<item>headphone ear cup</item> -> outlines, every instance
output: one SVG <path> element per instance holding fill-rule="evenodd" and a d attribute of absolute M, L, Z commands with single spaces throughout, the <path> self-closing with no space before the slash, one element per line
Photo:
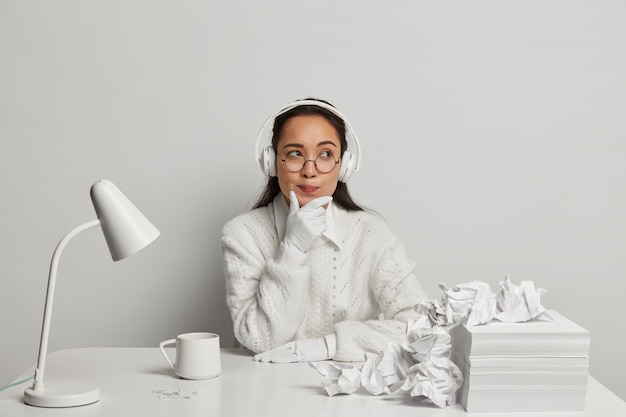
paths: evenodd
<path fill-rule="evenodd" d="M 276 177 L 276 162 L 275 151 L 271 145 L 265 147 L 261 153 L 259 160 L 260 165 L 263 172 L 266 176 L 272 177 Z"/>
<path fill-rule="evenodd" d="M 340 169 L 338 179 L 340 182 L 347 183 L 348 181 L 354 173 L 355 163 L 356 161 L 353 155 L 349 152 L 345 151 L 342 156 L 342 160 L 340 165 Z"/>

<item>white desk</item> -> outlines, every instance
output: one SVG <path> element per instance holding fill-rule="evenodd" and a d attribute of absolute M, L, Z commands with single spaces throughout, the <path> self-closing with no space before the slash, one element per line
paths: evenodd
<path fill-rule="evenodd" d="M 79 380 L 93 382 L 101 387 L 101 400 L 95 404 L 67 409 L 47 409 L 24 405 L 23 392 L 28 383 L 13 387 L 0 393 L 0 417 L 72 416 L 147 416 L 151 417 L 168 416 L 225 416 L 232 417 L 247 416 L 264 417 L 299 416 L 331 417 L 340 416 L 423 416 L 480 416 L 499 417 L 501 413 L 482 414 L 465 412 L 460 404 L 442 409 L 405 396 L 374 396 L 361 392 L 343 396 L 328 397 L 321 387 L 322 376 L 306 364 L 266 364 L 254 362 L 245 351 L 237 349 L 222 349 L 222 375 L 216 379 L 204 381 L 192 381 L 177 379 L 156 348 L 84 348 L 59 351 L 49 354 L 46 371 L 46 380 Z M 585 413 L 556 413 L 560 417 L 626 417 L 626 404 L 590 376 Z M 189 399 L 160 399 L 154 391 L 160 389 L 169 391 L 182 390 Z M 514 417 L 531 416 L 554 416 L 554 413 L 515 414 Z M 20 381 L 33 373 L 32 368 L 15 380 Z"/>

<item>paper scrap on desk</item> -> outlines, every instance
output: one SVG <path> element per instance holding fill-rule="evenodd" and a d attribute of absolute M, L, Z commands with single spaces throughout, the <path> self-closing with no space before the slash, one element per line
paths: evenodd
<path fill-rule="evenodd" d="M 463 383 L 463 375 L 459 368 L 447 357 L 434 358 L 421 362 L 415 362 L 400 345 L 389 343 L 386 348 L 377 355 L 373 354 L 366 354 L 367 359 L 361 371 L 361 385 L 371 394 L 376 395 L 394 393 L 401 391 L 409 392 L 412 397 L 424 396 L 426 401 L 434 404 L 440 407 L 455 404 L 457 390 Z"/>
<path fill-rule="evenodd" d="M 359 370 L 354 367 L 334 362 L 310 362 L 309 364 L 325 377 L 322 386 L 330 397 L 339 394 L 350 394 L 358 390 L 361 384 L 361 375 Z"/>
<path fill-rule="evenodd" d="M 193 396 L 187 394 L 183 391 L 179 389 L 170 390 L 164 389 L 156 389 L 151 392 L 156 394 L 158 399 L 170 400 L 187 399 L 191 399 Z M 194 397 L 198 395 L 198 391 L 193 391 L 192 394 Z"/>
<path fill-rule="evenodd" d="M 503 322 L 513 323 L 524 322 L 537 318 L 545 313 L 545 308 L 541 305 L 540 298 L 547 290 L 540 288 L 536 290 L 533 281 L 522 281 L 519 286 L 511 283 L 509 275 L 504 280 L 500 282 L 501 289 L 497 297 L 497 302 L 495 318 Z"/>
<path fill-rule="evenodd" d="M 410 392 L 411 397 L 422 396 L 426 397 L 428 401 L 442 408 L 448 405 L 452 405 L 456 403 L 456 396 L 457 390 L 463 385 L 463 375 L 459 368 L 448 358 L 439 358 L 416 364 L 410 368 L 409 374 L 400 390 Z"/>
<path fill-rule="evenodd" d="M 396 383 L 404 381 L 408 373 L 409 369 L 414 363 L 408 353 L 404 351 L 400 345 L 394 343 L 390 343 L 378 354 L 366 353 L 366 361 L 361 370 L 361 384 L 370 394 L 377 395 L 385 393 L 389 393 L 389 387 Z"/>
<path fill-rule="evenodd" d="M 462 322 L 467 317 L 466 321 L 467 325 L 471 326 L 479 324 L 484 324 L 492 320 L 494 316 L 496 308 L 496 295 L 490 288 L 488 284 L 480 281 L 471 281 L 471 282 L 459 284 L 454 287 L 450 287 L 445 284 L 440 284 L 440 288 L 444 291 L 442 298 L 442 305 L 446 313 L 448 325 Z"/>

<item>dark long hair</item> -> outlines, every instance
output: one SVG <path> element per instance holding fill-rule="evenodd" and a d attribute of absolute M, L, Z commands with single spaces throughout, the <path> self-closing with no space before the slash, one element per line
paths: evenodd
<path fill-rule="evenodd" d="M 347 149 L 347 142 L 345 137 L 346 129 L 345 123 L 343 119 L 334 113 L 322 107 L 314 105 L 302 105 L 293 108 L 275 118 L 273 128 L 272 145 L 276 154 L 278 141 L 282 133 L 283 128 L 286 122 L 292 117 L 306 115 L 316 115 L 324 117 L 336 130 L 341 142 L 341 154 Z M 361 211 L 364 209 L 354 202 L 349 192 L 346 184 L 342 182 L 338 182 L 336 189 L 333 195 L 333 201 L 341 207 L 349 211 Z M 268 177 L 267 183 L 259 198 L 254 206 L 256 208 L 267 206 L 281 191 L 277 177 Z M 305 100 L 314 100 L 322 102 L 332 106 L 333 105 L 324 100 L 309 98 Z"/>

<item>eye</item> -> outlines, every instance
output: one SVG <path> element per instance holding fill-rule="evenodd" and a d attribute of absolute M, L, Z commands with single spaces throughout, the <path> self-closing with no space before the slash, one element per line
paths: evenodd
<path fill-rule="evenodd" d="M 302 157 L 302 153 L 300 151 L 296 150 L 290 150 L 286 155 L 286 157 L 293 158 L 295 158 Z"/>
<path fill-rule="evenodd" d="M 329 150 L 324 150 L 319 154 L 318 158 L 323 159 L 332 159 L 333 161 L 335 160 L 334 157 L 333 153 Z"/>

